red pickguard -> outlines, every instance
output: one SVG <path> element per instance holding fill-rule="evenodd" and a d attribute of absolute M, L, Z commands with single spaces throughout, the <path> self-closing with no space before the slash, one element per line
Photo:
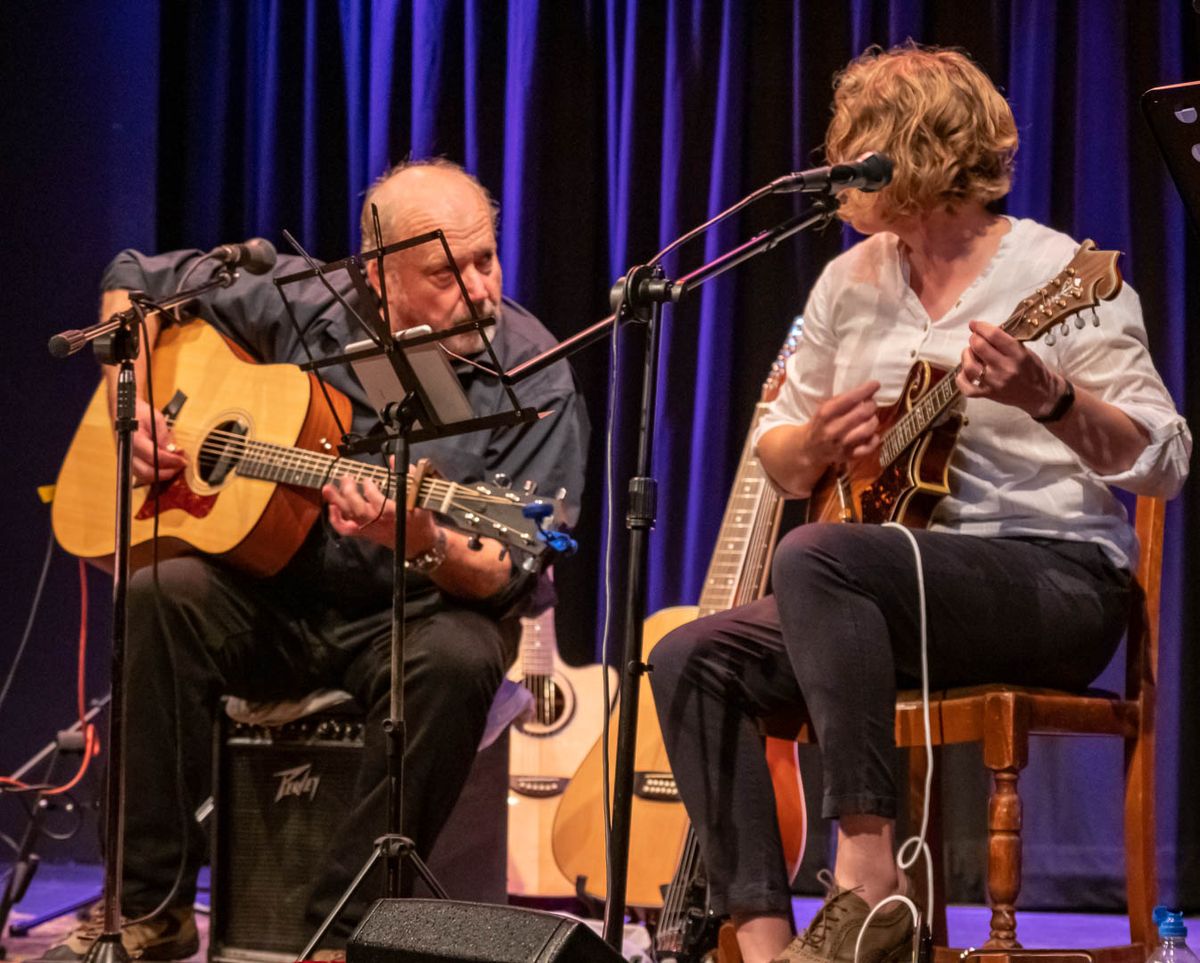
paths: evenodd
<path fill-rule="evenodd" d="M 148 490 L 145 500 L 135 516 L 135 520 L 148 520 L 154 517 L 156 503 L 160 514 L 173 509 L 179 509 L 196 518 L 204 518 L 211 512 L 218 496 L 217 494 L 201 495 L 191 490 L 182 473 L 165 483 L 157 483 Z M 157 501 L 155 497 L 157 489 Z"/>

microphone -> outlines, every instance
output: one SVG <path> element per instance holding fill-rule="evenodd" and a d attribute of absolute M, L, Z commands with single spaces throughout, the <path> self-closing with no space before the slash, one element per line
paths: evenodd
<path fill-rule="evenodd" d="M 259 275 L 266 273 L 275 265 L 277 258 L 276 248 L 267 240 L 257 236 L 245 242 L 219 245 L 207 253 L 204 257 L 214 259 L 232 267 L 243 267 L 248 273 Z"/>
<path fill-rule="evenodd" d="M 785 175 L 772 182 L 771 193 L 793 193 L 798 192 L 835 194 L 847 189 L 855 188 L 868 192 L 878 191 L 892 180 L 893 166 L 891 159 L 882 153 L 870 152 L 863 155 L 853 162 L 815 168 Z"/>

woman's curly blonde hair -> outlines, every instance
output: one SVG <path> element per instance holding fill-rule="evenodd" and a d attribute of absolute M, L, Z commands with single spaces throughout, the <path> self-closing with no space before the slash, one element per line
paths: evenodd
<path fill-rule="evenodd" d="M 1018 136 L 1011 108 L 983 71 L 962 52 L 948 49 L 909 43 L 889 49 L 869 48 L 836 76 L 832 119 L 826 137 L 825 151 L 830 164 L 851 161 L 867 151 L 879 150 L 892 158 L 895 172 L 890 185 L 874 195 L 853 190 L 842 193 L 839 217 L 851 223 L 869 211 L 885 223 L 943 208 L 952 209 L 967 201 L 992 202 L 1009 193 Z"/>

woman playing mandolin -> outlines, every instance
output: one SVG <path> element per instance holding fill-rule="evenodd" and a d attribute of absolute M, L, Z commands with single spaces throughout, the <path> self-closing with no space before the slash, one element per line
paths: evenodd
<path fill-rule="evenodd" d="M 1137 294 L 1120 282 L 1113 254 L 1094 251 L 1039 223 L 995 214 L 991 206 L 1009 192 L 1018 133 L 1010 107 L 983 72 L 960 52 L 911 45 L 858 57 L 838 77 L 826 149 L 831 164 L 879 150 L 894 159 L 895 179 L 879 193 L 844 192 L 839 215 L 868 237 L 829 264 L 808 298 L 802 344 L 789 363 L 786 384 L 758 428 L 757 455 L 776 485 L 791 497 L 810 497 L 810 523 L 787 533 L 776 552 L 768 598 L 682 626 L 654 647 L 651 680 L 673 769 L 707 861 L 713 907 L 732 916 L 745 961 L 851 961 L 869 909 L 909 885 L 894 863 L 893 718 L 897 686 L 920 684 L 918 586 L 913 548 L 904 532 L 878 525 L 822 523 L 898 520 L 915 527 L 927 595 L 930 685 L 937 688 L 997 681 L 1077 690 L 1097 676 L 1112 656 L 1125 624 L 1136 541 L 1110 484 L 1140 494 L 1172 497 L 1185 479 L 1191 439 L 1149 357 Z M 799 703 L 806 707 L 824 756 L 823 816 L 838 820 L 834 885 L 812 926 L 793 939 L 790 896 L 757 718 Z M 909 958 L 913 931 L 909 911 L 900 904 L 883 907 L 861 935 L 863 963 Z"/>

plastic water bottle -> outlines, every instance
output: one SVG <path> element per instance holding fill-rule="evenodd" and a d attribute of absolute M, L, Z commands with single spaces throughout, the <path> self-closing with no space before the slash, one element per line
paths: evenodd
<path fill-rule="evenodd" d="M 1200 963 L 1186 942 L 1187 931 L 1182 912 L 1173 911 L 1161 906 L 1155 908 L 1153 915 L 1154 920 L 1158 926 L 1160 944 L 1149 957 L 1147 963 Z"/>

